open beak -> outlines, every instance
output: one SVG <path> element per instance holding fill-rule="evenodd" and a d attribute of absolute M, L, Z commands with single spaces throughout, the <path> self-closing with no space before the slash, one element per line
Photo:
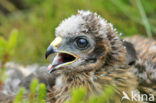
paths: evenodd
<path fill-rule="evenodd" d="M 57 50 L 56 45 L 55 41 L 54 43 L 53 41 L 51 45 L 50 43 L 50 45 L 47 49 L 45 56 L 46 60 L 50 54 L 52 54 L 56 53 L 56 56 L 55 56 L 53 61 L 52 62 L 49 66 L 48 68 L 48 72 L 50 73 L 59 68 L 66 65 L 73 63 L 78 57 L 72 53 L 65 51 L 61 51 Z"/>

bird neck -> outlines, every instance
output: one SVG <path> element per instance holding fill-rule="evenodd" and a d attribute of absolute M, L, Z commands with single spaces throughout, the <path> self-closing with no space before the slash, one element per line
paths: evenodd
<path fill-rule="evenodd" d="M 137 85 L 136 81 L 136 77 L 133 74 L 130 68 L 128 71 L 127 69 L 123 69 L 117 68 L 112 71 L 109 71 L 104 68 L 99 71 L 95 71 L 76 73 L 74 76 L 73 74 L 69 75 L 63 74 L 59 75 L 56 79 L 56 81 L 55 85 L 50 92 L 49 94 L 48 92 L 48 98 L 51 102 L 53 100 L 57 101 L 53 103 L 62 103 L 66 100 L 70 98 L 70 96 L 69 94 L 71 89 L 74 88 L 81 86 L 84 86 L 89 91 L 87 92 L 90 96 L 90 94 L 98 94 L 102 92 L 105 87 L 112 85 L 115 89 L 116 94 L 122 93 L 122 91 L 127 91 L 127 93 L 130 91 L 135 89 Z M 121 98 L 122 97 L 118 98 L 121 99 Z M 130 83 L 131 85 L 128 84 Z M 107 69 L 109 69 L 108 67 Z M 121 96 L 120 94 L 119 96 Z"/>

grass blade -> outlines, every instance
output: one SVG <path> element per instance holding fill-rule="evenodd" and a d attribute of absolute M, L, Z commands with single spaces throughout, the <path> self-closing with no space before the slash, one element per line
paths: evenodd
<path fill-rule="evenodd" d="M 151 28 L 146 15 L 144 9 L 140 0 L 136 0 L 136 3 L 139 9 L 141 17 L 142 17 L 142 20 L 144 24 L 144 26 L 146 30 L 148 37 L 152 37 Z"/>

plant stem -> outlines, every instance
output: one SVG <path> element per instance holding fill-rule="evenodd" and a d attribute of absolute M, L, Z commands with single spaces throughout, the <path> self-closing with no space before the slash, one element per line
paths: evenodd
<path fill-rule="evenodd" d="M 141 17 L 142 17 L 142 20 L 144 24 L 145 30 L 146 28 L 146 32 L 148 36 L 148 37 L 152 37 L 151 28 L 149 23 L 145 12 L 141 2 L 140 0 L 136 0 L 136 3 L 139 9 Z"/>

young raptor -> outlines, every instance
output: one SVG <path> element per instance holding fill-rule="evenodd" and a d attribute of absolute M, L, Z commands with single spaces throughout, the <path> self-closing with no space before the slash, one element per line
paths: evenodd
<path fill-rule="evenodd" d="M 52 42 L 48 48 L 46 54 L 46 58 L 51 54 L 55 53 L 56 55 L 54 59 L 49 67 L 49 73 L 54 74 L 60 74 L 56 78 L 56 82 L 54 86 L 50 90 L 48 94 L 47 100 L 53 103 L 62 103 L 66 100 L 70 98 L 69 92 L 71 88 L 81 86 L 85 86 L 88 90 L 88 94 L 100 94 L 105 87 L 110 85 L 115 88 L 115 93 L 113 99 L 116 103 L 119 103 L 122 97 L 122 91 L 126 91 L 128 95 L 132 91 L 137 91 L 138 82 L 136 77 L 133 72 L 134 66 L 130 65 L 131 57 L 129 53 L 123 44 L 128 45 L 118 37 L 112 26 L 112 25 L 95 13 L 92 13 L 88 11 L 79 11 L 78 14 L 74 15 L 67 19 L 62 22 L 56 29 L 56 39 Z M 131 58 L 135 63 L 135 59 Z M 132 48 L 134 46 L 129 46 Z"/>
<path fill-rule="evenodd" d="M 47 91 L 47 96 L 46 100 L 52 103 L 62 103 L 70 98 L 69 92 L 71 88 L 75 87 L 82 86 L 86 87 L 88 91 L 88 95 L 92 94 L 96 94 L 98 95 L 102 92 L 104 88 L 111 85 L 115 88 L 115 93 L 109 101 L 113 101 L 116 103 L 120 103 L 123 95 L 123 91 L 130 95 L 132 91 L 139 91 L 148 93 L 152 90 L 154 94 L 156 84 L 155 83 L 155 79 L 156 81 L 155 75 L 150 75 L 150 78 L 145 75 L 148 78 L 143 78 L 144 74 L 140 74 L 140 70 L 144 69 L 148 71 L 151 70 L 151 74 L 156 73 L 155 68 L 155 51 L 152 51 L 153 55 L 149 58 L 143 59 L 148 56 L 141 56 L 141 54 L 150 54 L 145 50 L 139 49 L 136 41 L 136 45 L 130 38 L 126 39 L 131 41 L 130 42 L 134 43 L 135 49 L 131 43 L 122 40 L 116 35 L 116 31 L 113 29 L 112 25 L 95 13 L 92 13 L 88 11 L 78 11 L 78 14 L 72 16 L 62 22 L 56 29 L 55 33 L 56 37 L 54 41 L 50 45 L 47 50 L 46 54 L 46 58 L 51 54 L 55 54 L 55 57 L 52 62 L 49 66 L 48 70 L 44 69 L 40 69 L 36 72 L 25 78 L 21 83 L 22 86 L 28 87 L 29 82 L 32 78 L 36 77 L 40 80 L 46 84 L 48 92 Z M 123 100 L 124 103 L 132 102 L 127 100 Z M 144 61 L 152 60 L 146 63 Z M 148 80 L 148 82 L 144 82 L 144 80 Z M 146 87 L 148 90 L 147 92 Z M 1 97 L 0 100 L 1 103 Z"/>

